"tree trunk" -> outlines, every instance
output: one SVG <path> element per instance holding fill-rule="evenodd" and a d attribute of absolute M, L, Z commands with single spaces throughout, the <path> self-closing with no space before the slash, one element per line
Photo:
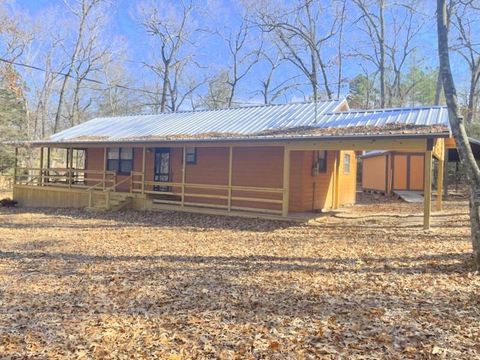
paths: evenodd
<path fill-rule="evenodd" d="M 480 220 L 479 216 L 480 196 L 480 170 L 476 162 L 470 147 L 464 121 L 459 112 L 457 98 L 456 90 L 451 70 L 449 54 L 447 16 L 446 0 L 437 0 L 437 22 L 438 44 L 438 50 L 443 87 L 449 113 L 449 120 L 453 135 L 455 139 L 460 159 L 465 168 L 468 180 L 470 184 L 470 206 L 471 236 L 476 273 L 480 270 Z"/>
<path fill-rule="evenodd" d="M 385 107 L 385 92 L 386 94 L 385 87 L 385 38 L 384 15 L 384 1 L 382 0 L 380 2 L 380 40 L 379 38 L 380 61 L 380 107 L 383 108 Z"/>

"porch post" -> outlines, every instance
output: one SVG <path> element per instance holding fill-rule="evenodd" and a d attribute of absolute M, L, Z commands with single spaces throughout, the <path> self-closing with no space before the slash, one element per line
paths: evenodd
<path fill-rule="evenodd" d="M 16 184 L 17 182 L 17 178 L 18 156 L 18 147 L 15 147 L 14 153 L 15 151 L 14 160 L 14 169 L 13 184 Z"/>
<path fill-rule="evenodd" d="M 291 152 L 287 145 L 285 145 L 284 148 L 283 174 L 283 195 L 282 214 L 283 218 L 288 216 L 289 204 L 289 198 L 290 176 L 290 156 Z"/>
<path fill-rule="evenodd" d="M 39 181 L 39 185 L 42 186 L 43 186 L 44 171 L 43 172 L 44 166 L 44 148 L 42 147 L 40 147 L 40 168 L 39 177 L 40 175 Z"/>
<path fill-rule="evenodd" d="M 107 160 L 107 148 L 108 147 L 104 146 L 104 161 L 103 178 L 103 190 L 105 190 L 106 186 L 106 178 Z"/>
<path fill-rule="evenodd" d="M 50 154 L 51 150 L 50 147 L 47 147 L 47 168 L 45 172 L 46 177 L 47 175 L 48 180 L 46 182 L 49 182 L 50 180 Z M 45 183 L 45 181 L 43 182 Z"/>
<path fill-rule="evenodd" d="M 231 202 L 232 192 L 232 182 L 233 162 L 233 147 L 231 146 L 229 146 L 229 159 L 228 178 L 228 211 L 231 211 L 231 206 L 232 200 Z"/>
<path fill-rule="evenodd" d="M 427 141 L 427 150 L 424 157 L 424 222 L 423 220 L 425 230 L 430 230 L 431 210 L 431 194 L 432 172 L 432 143 L 429 138 Z"/>
<path fill-rule="evenodd" d="M 181 205 L 183 208 L 185 201 L 185 190 L 186 170 L 186 148 L 184 145 L 182 148 L 182 174 L 181 193 Z"/>
<path fill-rule="evenodd" d="M 436 206 L 436 210 L 441 212 L 442 208 L 443 186 L 444 171 L 444 167 L 445 161 L 442 154 L 440 159 L 438 159 L 438 164 L 437 185 L 437 189 Z"/>
<path fill-rule="evenodd" d="M 446 161 L 448 164 L 448 150 L 445 146 L 444 153 L 444 170 L 443 183 L 444 193 L 443 195 L 445 200 L 449 199 L 448 198 L 448 169 L 445 169 L 446 164 L 447 166 Z"/>
<path fill-rule="evenodd" d="M 69 186 L 71 189 L 72 183 L 72 176 L 73 158 L 73 148 L 69 147 L 71 148 L 68 148 L 67 156 L 67 160 L 68 178 Z"/>
<path fill-rule="evenodd" d="M 141 189 L 143 195 L 145 191 L 145 179 L 146 161 L 146 146 L 143 147 L 142 162 L 142 182 Z"/>
<path fill-rule="evenodd" d="M 339 205 L 339 201 L 340 183 L 340 168 L 341 156 L 341 152 L 339 149 L 336 154 L 335 168 L 334 171 L 334 189 L 333 193 L 334 201 L 334 209 L 338 209 Z"/>

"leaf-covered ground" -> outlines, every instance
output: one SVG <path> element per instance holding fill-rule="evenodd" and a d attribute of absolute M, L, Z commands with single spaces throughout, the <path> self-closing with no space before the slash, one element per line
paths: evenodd
<path fill-rule="evenodd" d="M 69 210 L 0 209 L 0 353 L 2 358 L 257 358 L 433 358 L 470 359 L 480 357 L 480 280 L 472 274 L 466 201 L 450 201 L 443 212 L 434 214 L 432 231 L 423 231 L 421 224 L 421 206 L 395 202 L 359 205 L 303 225 L 291 223 L 173 213 L 149 213 L 133 212 L 98 214 Z"/>

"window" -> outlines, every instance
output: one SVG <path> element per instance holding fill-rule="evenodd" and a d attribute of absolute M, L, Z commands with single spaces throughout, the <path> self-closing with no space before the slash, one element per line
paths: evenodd
<path fill-rule="evenodd" d="M 107 170 L 112 171 L 116 171 L 121 174 L 129 174 L 133 169 L 133 148 L 109 148 L 107 152 Z"/>
<path fill-rule="evenodd" d="M 321 151 L 317 151 L 316 161 L 317 161 L 318 172 L 321 173 L 325 173 L 327 170 L 327 151 L 323 150 Z"/>
<path fill-rule="evenodd" d="M 348 154 L 344 154 L 344 165 L 343 163 L 344 170 L 344 174 L 346 175 L 350 173 L 350 155 Z"/>
<path fill-rule="evenodd" d="M 194 147 L 187 147 L 186 150 L 186 164 L 196 164 L 197 156 L 196 148 Z"/>

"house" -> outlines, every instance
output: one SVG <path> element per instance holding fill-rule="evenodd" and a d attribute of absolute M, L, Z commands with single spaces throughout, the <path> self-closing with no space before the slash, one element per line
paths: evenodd
<path fill-rule="evenodd" d="M 253 106 L 219 110 L 191 111 L 150 115 L 143 115 L 97 118 L 55 134 L 46 140 L 17 143 L 15 147 L 27 146 L 38 149 L 40 162 L 37 168 L 28 168 L 17 165 L 15 172 L 14 197 L 22 206 L 80 207 L 115 209 L 126 207 L 148 210 L 170 209 L 228 214 L 244 215 L 248 213 L 287 218 L 299 213 L 333 209 L 355 202 L 356 184 L 356 152 L 375 149 L 400 151 L 407 150 L 425 154 L 425 169 L 431 173 L 432 154 L 440 154 L 445 139 L 450 137 L 446 108 L 439 107 L 365 111 L 350 111 L 346 99 L 279 105 Z M 64 151 L 65 167 L 52 167 L 52 152 Z M 425 227 L 429 226 L 430 203 L 427 191 L 425 206 Z M 426 181 L 425 190 L 429 187 L 431 181 Z"/>
<path fill-rule="evenodd" d="M 362 188 L 365 190 L 371 190 L 380 192 L 386 194 L 390 194 L 395 191 L 423 191 L 424 187 L 424 154 L 421 152 L 403 151 L 370 151 L 360 157 L 362 160 Z M 459 162 L 458 152 L 454 141 L 450 137 L 445 143 L 445 152 L 444 157 L 446 162 Z M 476 159 L 480 159 L 480 140 L 469 138 L 471 148 Z M 446 193 L 448 185 L 445 181 L 444 188 Z M 448 179 L 446 176 L 444 180 Z"/>

